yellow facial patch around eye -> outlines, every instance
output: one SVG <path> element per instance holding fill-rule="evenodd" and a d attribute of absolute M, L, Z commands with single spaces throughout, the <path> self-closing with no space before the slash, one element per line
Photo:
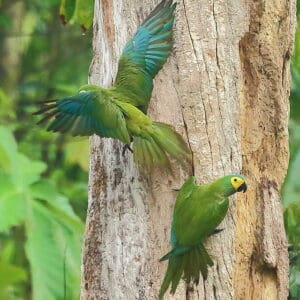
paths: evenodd
<path fill-rule="evenodd" d="M 237 190 L 238 190 L 238 189 L 244 182 L 245 181 L 241 178 L 239 177 L 235 177 L 235 176 L 231 178 L 231 183 L 234 189 Z"/>

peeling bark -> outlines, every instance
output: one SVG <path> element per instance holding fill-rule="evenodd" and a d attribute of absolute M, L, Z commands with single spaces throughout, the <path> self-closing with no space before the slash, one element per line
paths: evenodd
<path fill-rule="evenodd" d="M 242 172 L 247 176 L 250 187 L 248 194 L 232 198 L 230 210 L 222 225 L 224 231 L 208 240 L 206 245 L 216 264 L 209 270 L 208 281 L 200 283 L 198 287 L 187 287 L 182 281 L 174 297 L 166 295 L 165 299 L 287 299 L 288 258 L 279 191 L 286 172 L 288 160 L 288 130 L 289 57 L 291 53 L 295 22 L 295 0 L 262 1 L 218 0 L 201 1 L 195 0 L 178 1 L 175 29 L 175 45 L 171 57 L 155 80 L 155 87 L 149 110 L 151 118 L 173 125 L 187 140 L 193 153 L 193 170 L 177 170 L 175 178 L 159 172 L 149 175 L 142 175 L 133 163 L 131 152 L 122 156 L 122 146 L 119 142 L 94 136 L 91 140 L 91 161 L 89 187 L 89 203 L 83 259 L 81 299 L 156 299 L 167 264 L 157 262 L 170 248 L 169 241 L 171 218 L 176 194 L 171 189 L 181 187 L 188 174 L 194 173 L 199 183 L 207 182 L 228 173 Z M 108 86 L 112 83 L 116 72 L 117 60 L 127 39 L 133 34 L 140 23 L 158 2 L 153 0 L 140 1 L 136 0 L 97 0 L 95 10 L 94 39 L 94 56 L 90 72 L 90 83 Z"/>
<path fill-rule="evenodd" d="M 288 299 L 288 276 L 287 243 L 285 235 L 279 191 L 286 173 L 289 155 L 288 148 L 288 124 L 289 104 L 288 100 L 290 85 L 290 71 L 289 67 L 292 50 L 295 25 L 295 1 L 278 1 L 254 1 L 249 5 L 250 17 L 249 29 L 240 41 L 240 52 L 242 68 L 243 86 L 241 98 L 242 149 L 244 173 L 251 179 L 252 191 L 246 195 L 246 201 L 238 202 L 237 228 L 236 237 L 236 253 L 235 284 L 238 299 Z M 248 278 L 247 282 L 242 278 Z"/>

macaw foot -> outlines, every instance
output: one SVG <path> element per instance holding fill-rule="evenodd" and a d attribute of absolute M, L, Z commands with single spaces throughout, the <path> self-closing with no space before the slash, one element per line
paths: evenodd
<path fill-rule="evenodd" d="M 180 188 L 173 188 L 172 191 L 179 192 L 180 190 Z"/>
<path fill-rule="evenodd" d="M 211 235 L 214 235 L 219 233 L 223 231 L 225 229 L 223 228 L 216 228 Z"/>
<path fill-rule="evenodd" d="M 124 157 L 126 150 L 129 150 L 132 154 L 133 152 L 133 151 L 129 144 L 125 144 L 123 147 L 122 154 Z"/>

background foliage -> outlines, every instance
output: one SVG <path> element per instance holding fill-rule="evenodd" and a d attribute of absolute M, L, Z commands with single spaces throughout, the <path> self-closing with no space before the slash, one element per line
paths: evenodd
<path fill-rule="evenodd" d="M 37 108 L 36 102 L 74 93 L 81 85 L 86 84 L 91 54 L 92 33 L 88 31 L 84 33 L 80 26 L 89 27 L 89 23 L 80 9 L 82 0 L 41 0 L 0 1 L 0 119 L 1 123 L 0 128 L 0 299 L 34 299 L 38 300 L 69 299 L 79 299 L 80 275 L 80 254 L 87 201 L 88 139 L 70 140 L 65 136 L 52 134 L 35 125 L 36 120 L 31 113 Z M 67 20 L 71 23 L 80 23 L 75 26 L 63 26 L 58 18 L 65 5 L 69 5 Z"/>
<path fill-rule="evenodd" d="M 36 108 L 36 101 L 73 94 L 78 87 L 86 83 L 89 63 L 91 59 L 92 31 L 83 32 L 80 27 L 87 29 L 91 26 L 92 0 L 74 0 L 0 0 L 0 58 L 0 202 L 0 299 L 14 300 L 19 299 L 49 300 L 56 299 L 79 299 L 80 253 L 87 201 L 88 139 L 68 140 L 67 136 L 50 133 L 34 125 L 35 121 L 31 114 Z M 290 164 L 282 195 L 285 212 L 285 223 L 290 245 L 290 299 L 300 299 L 300 183 L 299 179 L 300 161 L 300 28 L 296 35 L 296 44 L 292 68 L 292 77 L 290 133 Z M 62 26 L 59 20 L 59 15 L 62 20 L 79 26 Z M 81 9 L 84 3 L 89 7 L 85 10 Z"/>

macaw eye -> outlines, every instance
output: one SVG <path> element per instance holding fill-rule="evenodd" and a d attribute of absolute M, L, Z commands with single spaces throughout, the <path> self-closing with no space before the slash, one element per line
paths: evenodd
<path fill-rule="evenodd" d="M 238 181 L 237 180 L 237 178 L 234 178 L 234 182 Z"/>

